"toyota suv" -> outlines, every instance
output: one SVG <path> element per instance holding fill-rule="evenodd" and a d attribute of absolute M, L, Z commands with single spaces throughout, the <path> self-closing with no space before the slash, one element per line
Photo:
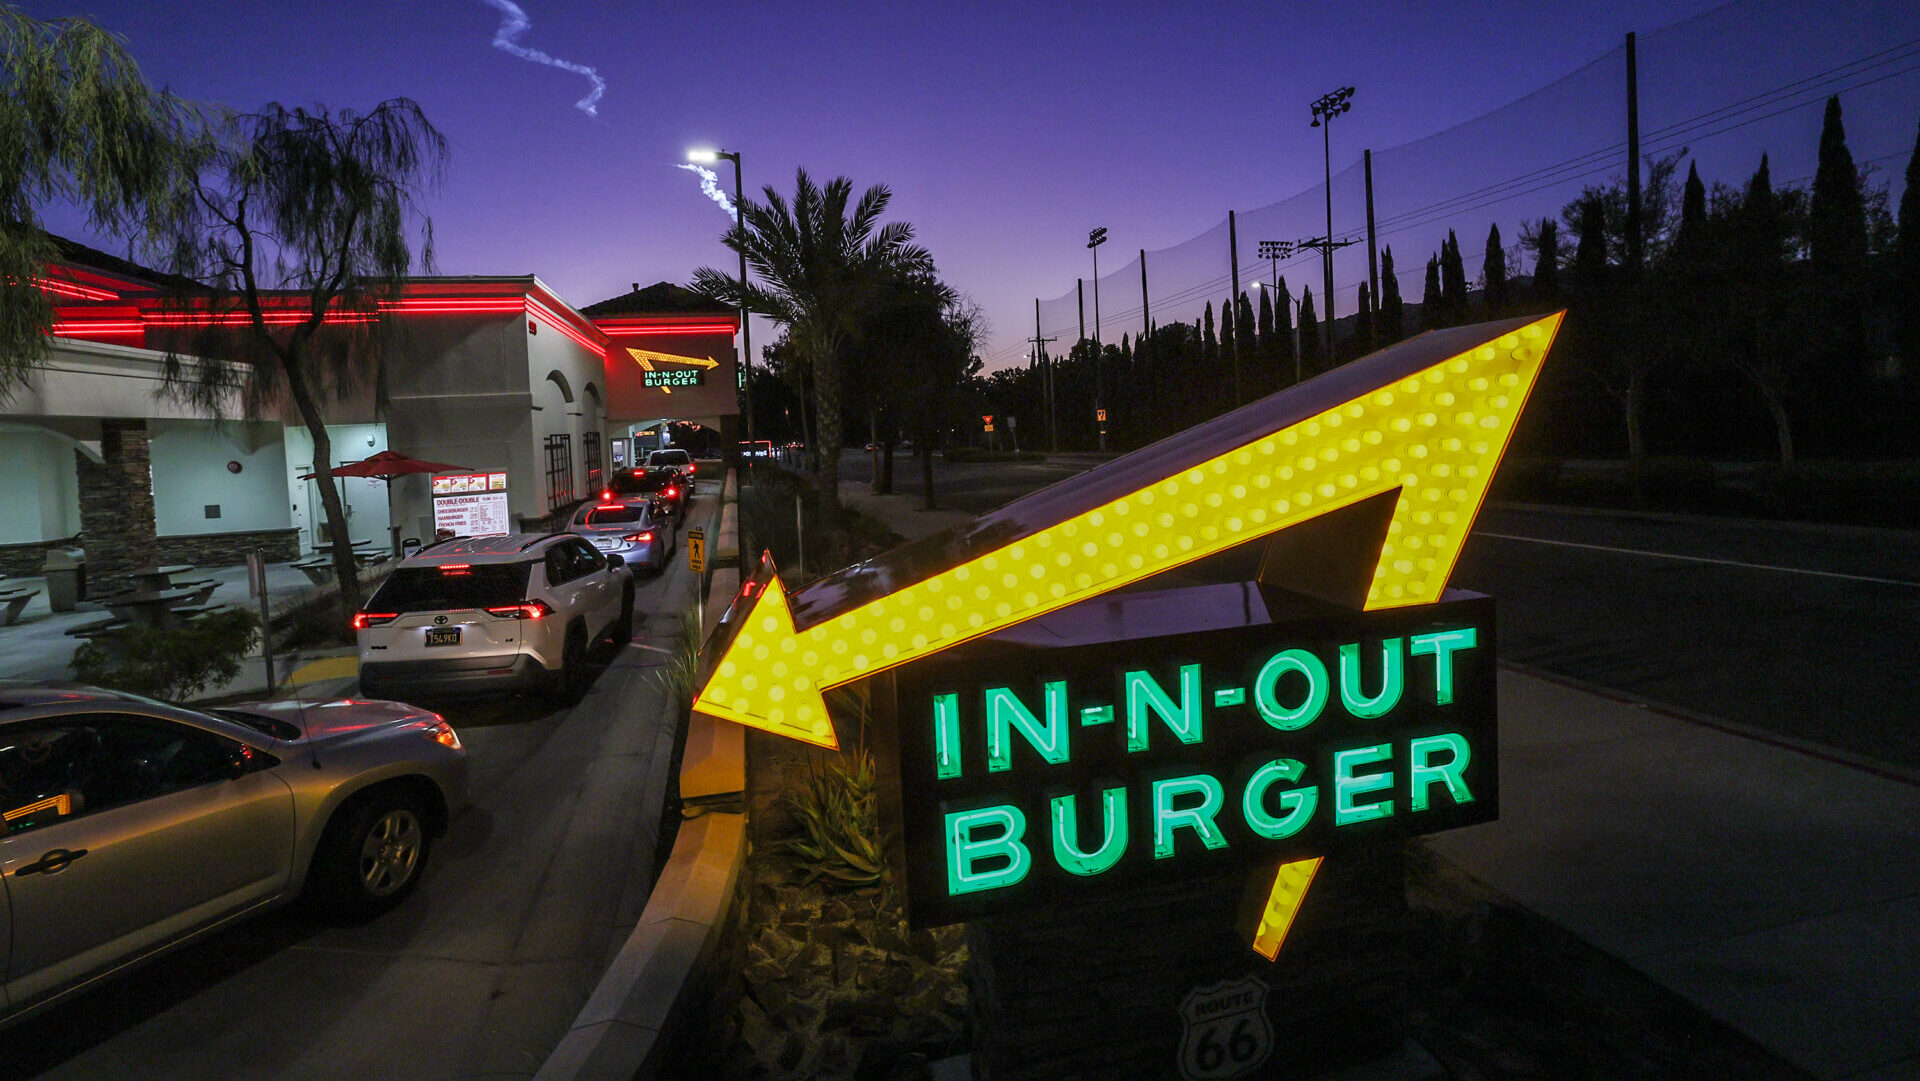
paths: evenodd
<path fill-rule="evenodd" d="M 516 534 L 447 540 L 422 548 L 396 568 L 352 620 L 358 643 L 362 694 L 392 698 L 506 691 L 541 691 L 559 703 L 570 704 L 584 691 L 588 647 L 608 636 L 618 645 L 632 638 L 635 587 L 631 573 L 619 555 L 604 555 L 579 536 L 564 533 L 541 535 Z"/>

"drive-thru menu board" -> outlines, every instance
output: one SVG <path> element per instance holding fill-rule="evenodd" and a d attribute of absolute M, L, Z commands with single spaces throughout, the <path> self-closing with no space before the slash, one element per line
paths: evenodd
<path fill-rule="evenodd" d="M 434 502 L 434 521 L 436 532 L 449 531 L 456 536 L 479 536 L 511 532 L 507 490 L 507 475 L 505 471 L 437 476 L 432 479 Z"/>

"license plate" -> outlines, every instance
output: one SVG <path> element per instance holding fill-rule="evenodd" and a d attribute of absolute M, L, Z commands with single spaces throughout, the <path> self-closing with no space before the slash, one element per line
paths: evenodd
<path fill-rule="evenodd" d="M 615 547 L 618 542 L 611 538 L 595 538 L 593 542 L 598 548 L 605 549 Z"/>
<path fill-rule="evenodd" d="M 425 631 L 425 646 L 436 646 L 457 645 L 460 640 L 460 628 L 430 628 Z"/>

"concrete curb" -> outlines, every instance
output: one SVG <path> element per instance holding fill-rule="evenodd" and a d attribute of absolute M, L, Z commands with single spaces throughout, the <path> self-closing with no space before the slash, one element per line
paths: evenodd
<path fill-rule="evenodd" d="M 707 992 L 724 931 L 731 920 L 746 852 L 746 815 L 735 810 L 715 810 L 686 821 L 680 828 L 671 853 L 633 931 L 566 1033 L 534 1076 L 534 1081 L 632 1081 L 657 1077 L 664 1068 L 674 1036 L 699 998 Z M 735 796 L 744 789 L 744 742 L 741 728 L 696 714 L 691 718 L 680 778 L 683 800 Z M 737 548 L 732 504 L 725 500 L 735 491 L 730 472 L 710 522 L 710 568 L 721 551 Z M 703 631 L 711 630 L 738 588 L 739 571 L 723 565 L 710 571 Z"/>

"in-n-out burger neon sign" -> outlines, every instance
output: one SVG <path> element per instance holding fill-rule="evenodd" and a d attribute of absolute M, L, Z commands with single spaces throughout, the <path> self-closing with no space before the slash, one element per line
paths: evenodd
<path fill-rule="evenodd" d="M 1498 813 L 1492 666 L 1492 603 L 1465 596 L 1433 606 L 1368 613 L 1300 612 L 1301 600 L 1247 583 L 1134 596 L 1105 614 L 1096 603 L 1070 620 L 1043 621 L 1040 631 L 1074 641 L 1093 627 L 1158 631 L 1154 636 L 1035 650 L 1019 644 L 984 642 L 896 675 L 900 773 L 898 800 L 912 918 L 924 926 L 1109 891 L 1114 885 L 1192 877 L 1224 868 L 1286 861 L 1364 841 L 1413 835 L 1493 819 Z M 1182 616 L 1215 604 L 1247 615 L 1238 626 L 1185 631 Z"/>
<path fill-rule="evenodd" d="M 910 898 L 916 922 L 940 922 L 988 907 L 981 897 L 1018 897 L 1066 863 L 1098 864 L 1080 838 L 1101 837 L 1101 854 L 1125 826 L 1173 846 L 1160 861 L 1192 872 L 1263 847 L 1278 866 L 1251 937 L 1254 950 L 1273 957 L 1325 850 L 1380 831 L 1424 832 L 1492 817 L 1491 697 L 1482 713 L 1457 710 L 1461 727 L 1424 730 L 1426 708 L 1445 709 L 1437 680 L 1465 662 L 1491 664 L 1491 619 L 1476 617 L 1452 626 L 1394 626 L 1442 611 L 1448 579 L 1560 323 L 1558 314 L 1435 331 L 1406 340 L 957 526 L 789 593 L 768 559 L 745 586 L 705 647 L 695 711 L 832 748 L 840 742 L 825 693 L 882 676 L 899 687 L 894 722 L 876 726 L 900 753 L 893 819 L 908 824 Z M 1022 684 L 999 673 L 1017 662 L 1021 636 L 1201 560 L 1232 558 L 1257 543 L 1266 549 L 1259 581 L 1323 603 L 1311 627 L 1284 604 L 1236 627 L 1291 626 L 1302 640 L 1251 638 L 1212 658 L 1195 656 L 1193 646 L 1223 624 L 1177 618 L 1182 598 L 1162 598 L 1170 611 L 1147 631 L 1085 635 L 1097 653 L 1073 676 L 1035 669 Z M 1293 731 L 1270 722 L 1284 670 L 1259 678 L 1268 663 L 1295 664 L 1311 701 L 1313 664 L 1337 664 L 1341 644 L 1357 647 L 1472 628 L 1476 647 L 1433 656 L 1431 696 L 1407 692 L 1382 717 L 1358 718 L 1345 696 L 1339 707 L 1377 732 L 1322 722 Z M 1213 675 L 1259 663 L 1233 686 L 1202 686 L 1200 710 L 1239 710 L 1243 723 L 1196 721 L 1205 738 L 1168 744 L 1195 753 L 1165 761 L 1144 753 L 1105 761 L 1109 777 L 1067 771 L 1085 726 L 1108 725 L 1127 698 L 1126 672 L 1147 672 L 1185 725 L 1194 699 L 1182 675 L 1151 667 L 1171 657 Z M 917 731 L 953 733 L 960 773 L 908 777 Z M 1268 797 L 1289 792 L 1316 805 L 1295 832 L 1263 827 Z M 1006 770 L 965 765 L 969 715 L 982 748 L 1001 725 Z M 1155 865 L 1136 844 L 1086 879 L 1118 883 Z M 1104 667 L 1121 645 L 1151 634 L 1173 636 L 1118 670 Z M 1387 804 L 1354 799 L 1404 783 L 1395 814 L 1369 814 Z M 1041 635 L 1024 648 L 1064 657 L 1061 637 Z M 1055 825 L 1076 842 L 1036 851 L 1025 838 L 1050 839 Z M 1229 830 L 1229 780 L 1239 786 L 1239 826 Z M 1463 760 L 1443 759 L 1448 734 L 1462 737 Z M 971 666 L 936 686 L 924 682 L 957 662 Z M 1105 703 L 1077 699 L 1119 679 Z M 1067 801 L 1036 803 L 1033 792 L 1052 788 Z M 972 789 L 975 779 L 999 776 L 1000 789 Z M 1427 778 L 1438 778 L 1449 800 L 1443 809 Z M 1020 766 L 1036 746 L 1044 768 Z"/>

